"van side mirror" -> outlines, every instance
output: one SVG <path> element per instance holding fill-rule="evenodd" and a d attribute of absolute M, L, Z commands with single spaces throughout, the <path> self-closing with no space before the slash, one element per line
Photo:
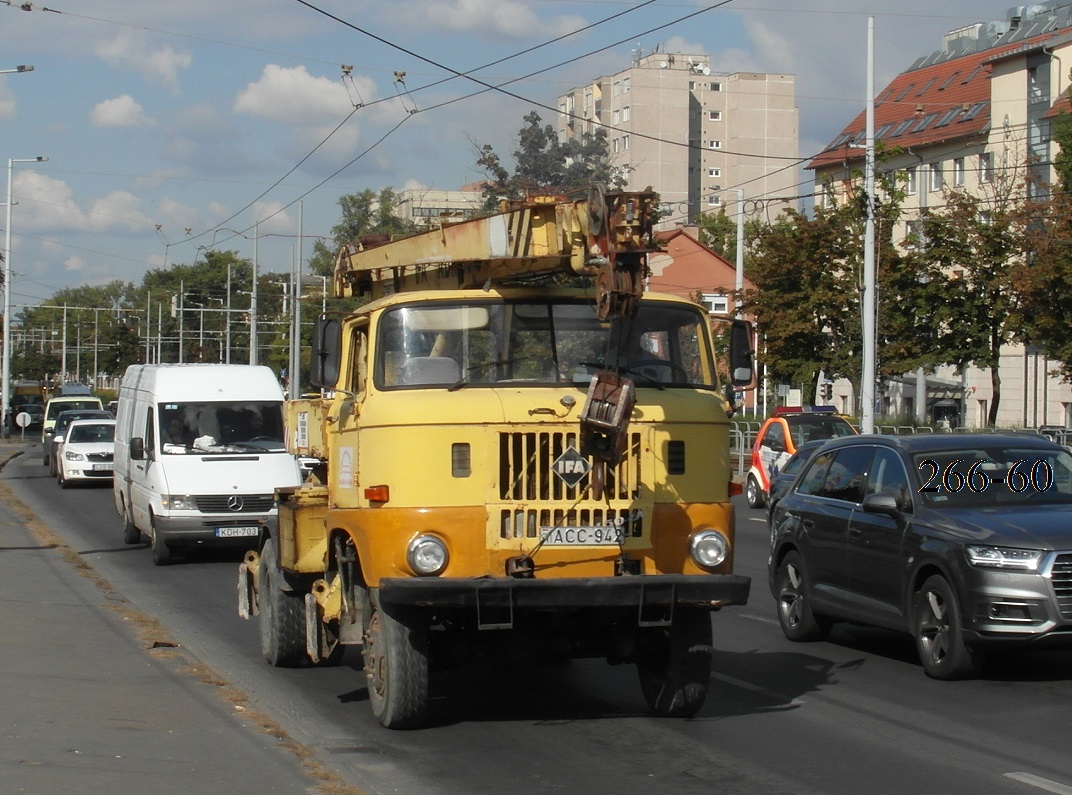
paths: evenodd
<path fill-rule="evenodd" d="M 342 326 L 340 321 L 321 317 L 314 326 L 310 362 L 310 384 L 317 389 L 334 389 L 339 378 L 342 338 Z"/>
<path fill-rule="evenodd" d="M 140 437 L 136 437 L 131 439 L 130 440 L 128 446 L 130 460 L 145 460 L 145 452 L 144 439 Z"/>

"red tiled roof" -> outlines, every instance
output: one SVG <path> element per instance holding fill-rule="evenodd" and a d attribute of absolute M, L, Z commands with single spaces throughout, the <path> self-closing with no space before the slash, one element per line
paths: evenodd
<path fill-rule="evenodd" d="M 1051 32 L 1024 41 L 971 53 L 900 74 L 875 98 L 875 142 L 890 147 L 914 147 L 971 138 L 985 134 L 991 125 L 990 61 L 1018 50 L 1025 50 L 1054 37 Z M 810 162 L 806 168 L 816 169 L 836 163 L 864 160 L 866 109 L 858 115 L 827 148 Z"/>

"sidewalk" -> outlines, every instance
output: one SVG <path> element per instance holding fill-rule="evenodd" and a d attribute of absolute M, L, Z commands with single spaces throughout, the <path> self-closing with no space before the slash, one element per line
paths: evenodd
<path fill-rule="evenodd" d="M 98 578 L 57 536 L 31 519 L 0 481 L 0 792 L 60 795 L 67 793 L 195 793 L 202 792 L 307 794 L 353 792 L 310 760 L 304 765 L 301 750 L 244 703 L 241 694 L 223 685 L 184 650 L 144 639 L 166 637 L 150 617 L 142 615 Z M 15 455 L 38 452 L 40 447 L 13 439 L 0 440 L 0 469 Z"/>

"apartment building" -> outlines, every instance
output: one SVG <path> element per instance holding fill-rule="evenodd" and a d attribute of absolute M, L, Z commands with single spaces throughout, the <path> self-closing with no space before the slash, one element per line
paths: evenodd
<path fill-rule="evenodd" d="M 395 214 L 402 218 L 412 221 L 419 227 L 426 228 L 439 224 L 459 222 L 478 215 L 482 210 L 484 199 L 482 191 L 484 184 L 479 182 L 467 185 L 458 190 L 446 190 L 423 188 L 412 188 L 399 191 Z"/>
<path fill-rule="evenodd" d="M 1055 1 L 1011 8 L 1006 19 L 963 26 L 944 35 L 940 50 L 919 58 L 876 95 L 874 103 L 875 143 L 894 154 L 878 168 L 902 172 L 907 190 L 901 227 L 894 234 L 907 245 L 922 209 L 941 207 L 946 190 L 965 190 L 983 198 L 992 198 L 1004 185 L 1019 184 L 1029 169 L 1045 182 L 1053 182 L 1052 162 L 1058 148 L 1051 140 L 1049 122 L 1059 108 L 1066 108 L 1072 50 L 1072 1 Z M 998 424 L 1004 427 L 1054 425 L 1072 427 L 1072 386 L 1048 375 L 1051 365 L 1042 349 L 1008 345 L 1001 356 L 1000 373 L 1002 384 Z M 992 393 L 990 372 L 972 368 L 960 374 L 947 367 L 927 379 L 925 412 L 919 403 L 924 391 L 916 388 L 917 373 L 898 380 L 885 390 L 883 410 L 891 414 L 916 414 L 968 427 L 985 426 Z M 864 166 L 865 108 L 807 166 L 813 170 L 817 196 L 827 203 L 846 201 Z M 854 398 L 846 381 L 834 386 L 848 406 Z"/>
<path fill-rule="evenodd" d="M 795 101 L 794 75 L 753 73 L 715 73 L 710 69 L 708 56 L 700 54 L 635 52 L 630 68 L 571 90 L 558 99 L 558 129 L 560 141 L 605 127 L 614 162 L 625 173 L 629 190 L 656 189 L 662 200 L 660 229 L 695 222 L 701 213 L 716 212 L 725 204 L 730 213 L 739 196 L 745 200 L 797 195 L 795 162 L 798 158 L 799 119 Z"/>

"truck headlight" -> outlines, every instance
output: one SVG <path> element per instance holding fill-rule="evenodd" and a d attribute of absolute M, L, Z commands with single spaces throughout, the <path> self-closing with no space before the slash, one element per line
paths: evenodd
<path fill-rule="evenodd" d="M 965 551 L 969 561 L 972 565 L 979 567 L 1034 572 L 1038 572 L 1044 554 L 1043 550 L 1001 547 L 984 545 L 966 545 Z"/>
<path fill-rule="evenodd" d="M 449 554 L 445 544 L 440 538 L 432 535 L 420 535 L 411 541 L 407 549 L 407 562 L 413 572 L 420 576 L 433 576 L 442 573 L 445 569 L 449 560 Z"/>
<path fill-rule="evenodd" d="M 705 529 L 691 536 L 689 547 L 690 555 L 695 563 L 699 566 L 706 569 L 715 569 L 725 561 L 729 552 L 729 542 L 723 534 L 713 529 Z"/>

